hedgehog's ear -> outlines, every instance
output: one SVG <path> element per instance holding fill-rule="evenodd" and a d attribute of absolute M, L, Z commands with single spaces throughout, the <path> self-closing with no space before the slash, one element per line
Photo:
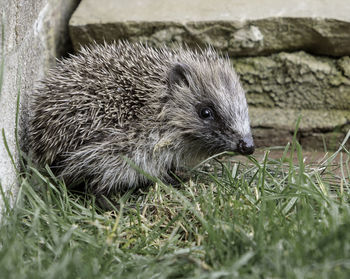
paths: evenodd
<path fill-rule="evenodd" d="M 169 85 L 171 87 L 172 87 L 177 84 L 177 85 L 181 85 L 183 84 L 188 87 L 189 85 L 189 83 L 190 69 L 188 65 L 181 63 L 176 63 L 171 69 L 168 75 Z"/>

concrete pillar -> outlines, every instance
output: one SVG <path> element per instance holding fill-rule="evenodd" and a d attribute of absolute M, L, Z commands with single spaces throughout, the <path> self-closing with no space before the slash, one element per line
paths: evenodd
<path fill-rule="evenodd" d="M 28 118 L 28 103 L 29 97 L 35 86 L 35 82 L 41 79 L 45 73 L 55 62 L 56 57 L 63 55 L 69 47 L 67 23 L 72 13 L 78 4 L 79 0 L 37 0 L 33 1 L 13 0 L 1 0 L 0 5 L 1 28 L 0 45 L 0 64 L 2 73 L 0 99 L 0 132 L 5 135 L 9 150 L 14 158 L 16 168 L 18 164 L 18 151 L 16 147 L 15 124 L 18 92 L 20 92 L 19 132 L 21 141 L 21 146 L 25 148 L 26 144 L 26 126 Z M 9 193 L 14 197 L 17 191 L 17 175 L 14 167 L 6 150 L 3 137 L 1 135 L 0 144 L 0 181 L 3 191 Z M 3 204 L 0 200 L 0 210 Z"/>

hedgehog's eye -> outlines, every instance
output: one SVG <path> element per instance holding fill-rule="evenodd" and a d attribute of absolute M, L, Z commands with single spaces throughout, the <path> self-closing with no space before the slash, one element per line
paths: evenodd
<path fill-rule="evenodd" d="M 208 107 L 205 107 L 200 109 L 199 114 L 200 118 L 207 120 L 211 120 L 214 119 L 214 114 L 212 109 Z"/>

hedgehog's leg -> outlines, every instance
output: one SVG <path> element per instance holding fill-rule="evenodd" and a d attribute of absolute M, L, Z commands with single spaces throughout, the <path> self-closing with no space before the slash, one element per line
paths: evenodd
<path fill-rule="evenodd" d="M 106 194 L 107 195 L 99 194 L 97 195 L 96 196 L 96 203 L 98 207 L 104 211 L 111 211 L 115 210 L 119 211 L 120 209 L 120 203 L 116 202 L 114 202 L 110 199 L 110 195 Z"/>
<path fill-rule="evenodd" d="M 166 178 L 165 177 L 165 182 L 170 185 L 176 188 L 179 188 L 190 179 L 190 172 L 187 170 L 183 168 L 173 168 L 169 170 L 167 174 L 168 174 Z"/>

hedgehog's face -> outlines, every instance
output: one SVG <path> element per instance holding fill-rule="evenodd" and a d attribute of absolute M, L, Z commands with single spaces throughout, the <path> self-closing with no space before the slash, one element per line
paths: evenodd
<path fill-rule="evenodd" d="M 219 152 L 228 151 L 237 152 L 244 155 L 248 155 L 254 153 L 254 145 L 250 128 L 247 104 L 244 92 L 240 84 L 237 76 L 231 67 L 222 62 L 222 65 L 195 65 L 189 66 L 185 64 L 175 64 L 169 74 L 169 87 L 171 97 L 169 107 L 169 121 L 180 133 L 183 140 L 188 142 L 194 149 L 211 155 Z"/>

